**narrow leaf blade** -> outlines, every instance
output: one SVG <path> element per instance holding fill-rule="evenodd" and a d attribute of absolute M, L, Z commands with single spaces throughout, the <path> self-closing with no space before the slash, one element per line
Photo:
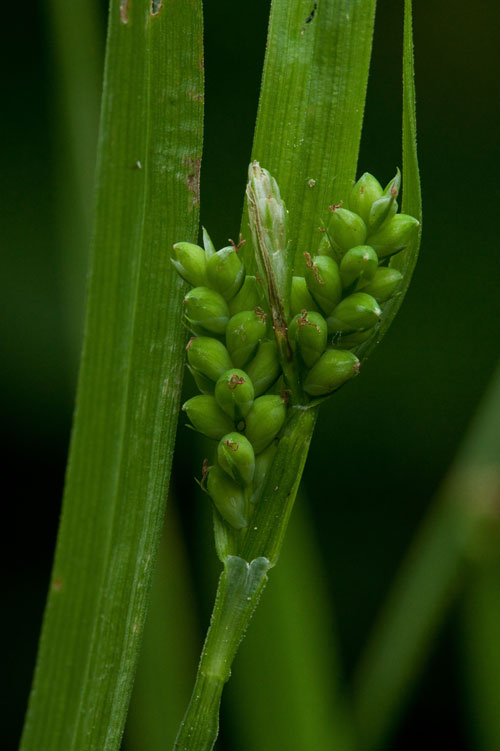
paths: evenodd
<path fill-rule="evenodd" d="M 421 191 L 417 147 L 416 102 L 414 70 L 412 11 L 412 0 L 405 0 L 404 14 L 403 69 L 402 165 L 403 191 L 402 212 L 410 215 L 419 220 L 420 226 L 404 251 L 393 257 L 389 265 L 403 273 L 403 280 L 398 294 L 385 305 L 382 323 L 375 338 L 367 343 L 366 347 L 359 347 L 358 357 L 365 358 L 369 355 L 381 340 L 387 331 L 398 311 L 408 290 L 419 253 L 422 228 L 422 210 Z"/>
<path fill-rule="evenodd" d="M 98 161 L 96 213 L 85 338 L 62 517 L 35 678 L 21 747 L 23 751 L 79 751 L 84 749 L 117 750 L 121 739 L 142 630 L 166 497 L 183 368 L 180 285 L 169 261 L 169 247 L 180 238 L 196 238 L 198 223 L 198 178 L 201 153 L 203 80 L 201 38 L 201 4 L 196 0 L 153 8 L 146 0 L 111 0 Z"/>
<path fill-rule="evenodd" d="M 272 5 L 262 88 L 252 156 L 276 178 L 290 215 L 289 233 L 296 264 L 302 260 L 302 253 L 316 247 L 320 239 L 318 227 L 329 205 L 336 196 L 344 197 L 355 176 L 363 116 L 373 31 L 375 0 L 341 0 L 337 2 L 318 2 L 313 17 L 307 21 L 316 5 L 308 0 L 274 1 Z M 247 252 L 247 263 L 252 263 L 250 246 Z M 245 217 L 241 232 L 247 233 Z"/>

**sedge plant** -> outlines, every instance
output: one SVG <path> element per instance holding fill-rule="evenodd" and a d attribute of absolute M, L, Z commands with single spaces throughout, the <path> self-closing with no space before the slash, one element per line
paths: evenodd
<path fill-rule="evenodd" d="M 242 230 L 246 239 L 217 250 L 204 230 L 202 247 L 197 244 L 203 104 L 201 3 L 191 0 L 178 9 L 169 4 L 111 1 L 97 177 L 98 187 L 85 342 L 62 521 L 35 679 L 22 742 L 22 751 L 116 750 L 119 746 L 132 685 L 163 514 L 181 381 L 183 332 L 181 306 L 192 335 L 187 351 L 188 366 L 201 393 L 183 406 L 194 428 L 216 441 L 214 454 L 204 467 L 200 484 L 213 501 L 216 548 L 224 568 L 190 706 L 175 744 L 179 749 L 211 749 L 217 737 L 219 702 L 237 650 L 272 567 L 277 563 L 321 402 L 354 377 L 389 326 L 408 287 L 419 247 L 420 200 L 416 146 L 410 1 L 405 1 L 402 168 L 385 188 L 368 172 L 354 182 L 375 12 L 374 0 L 314 4 L 274 0 Z M 166 250 L 174 244 L 173 270 Z M 326 48 L 343 53 L 323 55 Z"/>
<path fill-rule="evenodd" d="M 365 172 L 352 188 L 346 201 L 331 205 L 316 248 L 304 251 L 302 265 L 292 267 L 287 210 L 275 178 L 255 160 L 250 166 L 247 190 L 248 213 L 258 275 L 247 274 L 239 255 L 244 239 L 216 251 L 207 231 L 203 231 L 204 248 L 184 241 L 174 245 L 173 265 L 192 287 L 185 297 L 185 320 L 193 335 L 187 346 L 188 367 L 201 393 L 182 405 L 194 429 L 218 442 L 211 462 L 205 461 L 200 484 L 213 501 L 216 550 L 224 567 L 190 705 L 176 740 L 175 748 L 191 751 L 211 750 L 217 737 L 219 703 L 235 655 L 271 569 L 277 562 L 311 441 L 319 404 L 358 374 L 364 355 L 375 344 L 388 305 L 397 298 L 404 276 L 390 261 L 407 247 L 420 226 L 418 218 L 397 211 L 401 179 L 399 171 L 384 189 L 374 176 Z"/>

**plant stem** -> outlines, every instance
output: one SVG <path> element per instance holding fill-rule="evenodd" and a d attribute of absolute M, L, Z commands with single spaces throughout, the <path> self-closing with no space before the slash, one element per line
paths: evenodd
<path fill-rule="evenodd" d="M 278 448 L 276 455 L 259 504 L 245 538 L 241 554 L 245 560 L 250 561 L 259 556 L 265 556 L 273 567 L 277 561 L 302 475 L 317 416 L 318 407 L 307 408 L 300 406 L 292 406 Z"/>
<path fill-rule="evenodd" d="M 263 494 L 242 545 L 241 556 L 229 555 L 224 559 L 224 570 L 220 579 L 210 626 L 205 643 L 192 696 L 174 747 L 181 751 L 211 751 L 217 738 L 219 706 L 224 683 L 229 679 L 232 663 L 267 580 L 267 572 L 277 561 L 302 474 L 317 415 L 317 408 L 290 407 L 290 412 Z"/>
<path fill-rule="evenodd" d="M 191 700 L 175 743 L 175 748 L 187 751 L 211 749 L 218 735 L 218 718 L 220 701 L 224 683 L 229 679 L 232 662 L 266 582 L 270 563 L 265 557 L 257 558 L 250 564 L 237 556 L 228 556 L 220 579 L 210 627 L 208 631 Z"/>

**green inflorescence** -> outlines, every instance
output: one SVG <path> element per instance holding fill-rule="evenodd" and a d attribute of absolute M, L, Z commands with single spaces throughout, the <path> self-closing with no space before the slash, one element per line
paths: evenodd
<path fill-rule="evenodd" d="M 172 262 L 179 273 L 192 287 L 185 297 L 185 319 L 193 335 L 187 346 L 188 367 L 201 393 L 182 405 L 194 428 L 218 443 L 213 463 L 202 483 L 223 520 L 235 531 L 247 528 L 273 459 L 277 441 L 291 407 L 305 408 L 330 395 L 358 373 L 360 362 L 355 351 L 377 333 L 387 302 L 398 292 L 403 274 L 389 265 L 391 257 L 405 248 L 419 222 L 413 217 L 396 212 L 401 179 L 399 171 L 384 190 L 374 176 L 366 172 L 353 187 L 346 205 L 330 205 L 330 218 L 315 252 L 303 251 L 303 263 L 292 278 L 286 270 L 286 210 L 274 179 L 255 162 L 250 168 L 249 211 L 254 243 L 260 245 L 260 264 L 266 279 L 247 274 L 238 252 L 244 241 L 216 250 L 207 232 L 203 230 L 203 248 L 189 243 L 176 243 Z M 283 338 L 283 315 L 287 324 Z"/>

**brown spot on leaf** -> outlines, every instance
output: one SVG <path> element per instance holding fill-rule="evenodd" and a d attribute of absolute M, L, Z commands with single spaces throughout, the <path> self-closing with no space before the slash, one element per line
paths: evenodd
<path fill-rule="evenodd" d="M 120 19 L 122 23 L 127 24 L 128 22 L 128 16 L 130 4 L 130 0 L 120 0 Z"/>
<path fill-rule="evenodd" d="M 189 171 L 186 180 L 188 189 L 192 194 L 192 206 L 193 208 L 199 205 L 200 201 L 200 181 L 201 159 L 183 158 L 183 165 L 188 167 Z"/>
<path fill-rule="evenodd" d="M 62 579 L 58 577 L 56 577 L 53 582 L 52 587 L 55 592 L 57 592 L 61 591 L 62 587 Z"/>

